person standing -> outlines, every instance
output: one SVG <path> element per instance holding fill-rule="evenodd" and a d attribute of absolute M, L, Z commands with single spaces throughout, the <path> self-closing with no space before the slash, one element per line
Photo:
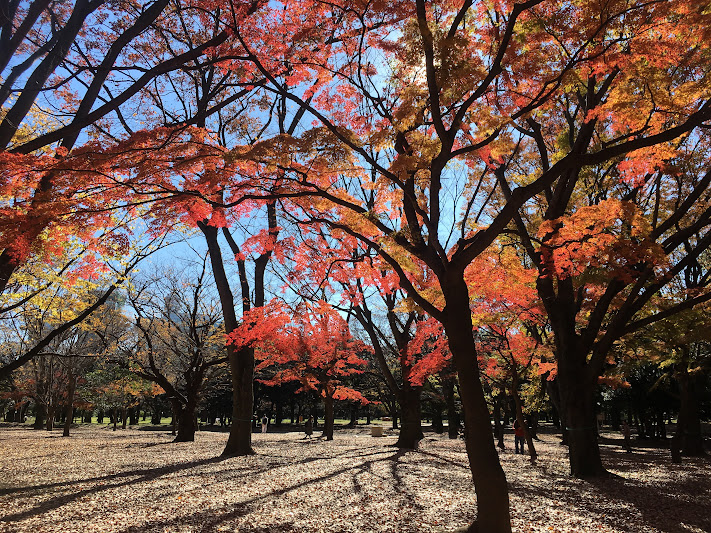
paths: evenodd
<path fill-rule="evenodd" d="M 524 448 L 525 434 L 523 426 L 519 423 L 518 419 L 516 419 L 513 426 L 515 439 L 515 453 L 524 454 Z M 518 450 L 520 445 L 520 451 Z"/>
<path fill-rule="evenodd" d="M 314 421 L 313 416 L 310 416 L 305 425 L 305 433 L 306 437 L 310 439 L 312 435 L 313 431 L 313 423 Z"/>
<path fill-rule="evenodd" d="M 622 420 L 621 427 L 620 425 L 622 435 L 624 439 L 623 446 L 628 454 L 632 452 L 631 445 L 631 429 L 626 420 Z"/>
<path fill-rule="evenodd" d="M 267 433 L 267 428 L 269 420 L 267 416 L 265 415 L 264 415 L 261 421 L 261 425 L 262 433 Z"/>

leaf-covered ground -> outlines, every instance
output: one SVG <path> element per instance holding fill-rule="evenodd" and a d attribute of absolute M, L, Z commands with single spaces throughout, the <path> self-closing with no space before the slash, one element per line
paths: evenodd
<path fill-rule="evenodd" d="M 429 433 L 418 451 L 405 453 L 393 447 L 395 437 L 373 438 L 366 429 L 337 431 L 335 441 L 305 440 L 301 432 L 254 434 L 255 457 L 219 459 L 227 434 L 201 431 L 194 443 L 172 443 L 168 432 L 130 429 L 115 431 L 99 426 L 76 428 L 71 438 L 61 438 L 61 430 L 50 433 L 15 427 L 0 428 L 0 532 L 197 532 L 220 531 L 260 532 L 451 531 L 466 526 L 475 516 L 474 494 L 462 441 Z M 542 434 L 538 443 L 539 461 L 535 468 L 510 448 L 500 454 L 510 485 L 514 531 L 711 532 L 711 466 L 706 459 L 687 460 L 683 465 L 671 465 L 665 449 L 637 447 L 632 455 L 622 452 L 616 434 L 602 440 L 605 463 L 619 477 L 590 482 L 569 478 L 565 451 L 554 434 Z"/>

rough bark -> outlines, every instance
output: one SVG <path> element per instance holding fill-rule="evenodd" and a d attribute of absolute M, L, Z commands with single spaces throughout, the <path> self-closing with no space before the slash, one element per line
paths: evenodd
<path fill-rule="evenodd" d="M 562 422 L 567 432 L 571 475 L 580 478 L 588 478 L 608 474 L 602 463 L 597 437 L 597 425 L 594 407 L 594 392 L 596 381 L 596 376 L 591 376 L 583 358 L 567 356 L 558 358 L 558 381 L 560 394 Z"/>
<path fill-rule="evenodd" d="M 73 412 L 74 408 L 73 405 L 76 387 L 76 376 L 70 371 L 68 378 L 67 397 L 67 401 L 65 415 L 65 420 L 63 430 L 63 437 L 70 437 L 70 428 L 73 421 Z"/>
<path fill-rule="evenodd" d="M 333 398 L 327 395 L 324 399 L 325 418 L 323 431 L 322 436 L 326 438 L 326 440 L 333 440 L 334 424 L 334 402 Z"/>
<path fill-rule="evenodd" d="M 253 405 L 254 349 L 247 347 L 236 350 L 233 345 L 227 344 L 227 352 L 233 391 L 232 422 L 228 439 L 222 456 L 238 456 L 255 454 L 251 445 Z M 217 238 L 218 228 L 202 223 L 198 224 L 206 239 L 214 277 L 219 295 L 225 323 L 225 330 L 228 335 L 237 328 L 237 322 L 233 296 L 225 270 L 221 252 Z M 243 302 L 249 296 L 243 294 Z"/>
<path fill-rule="evenodd" d="M 683 368 L 675 373 L 675 376 L 680 388 L 680 408 L 675 436 L 676 444 L 679 448 L 681 455 L 688 456 L 699 456 L 705 454 L 699 411 L 699 404 L 697 394 L 697 376 L 689 374 L 684 363 Z"/>
<path fill-rule="evenodd" d="M 442 322 L 448 337 L 448 342 L 458 376 L 466 430 L 465 437 L 466 448 L 475 488 L 478 513 L 476 521 L 469 530 L 482 533 L 510 533 L 511 529 L 507 481 L 494 443 L 489 413 L 477 368 L 476 349 L 473 334 L 467 287 L 462 278 L 455 278 L 444 288 L 447 304 L 444 310 Z"/>
<path fill-rule="evenodd" d="M 195 412 L 196 408 L 195 403 L 179 406 L 176 408 L 177 415 L 177 435 L 173 442 L 193 442 L 195 439 L 195 433 L 197 429 Z"/>
<path fill-rule="evenodd" d="M 401 420 L 401 427 L 399 437 L 396 446 L 405 449 L 416 449 L 420 440 L 424 439 L 421 423 L 421 401 L 420 397 L 421 391 L 420 387 L 413 387 L 406 383 L 399 391 L 398 398 L 400 406 Z"/>
<path fill-rule="evenodd" d="M 45 420 L 47 415 L 47 409 L 45 404 L 38 402 L 35 405 L 35 421 L 33 425 L 33 429 L 43 429 Z"/>
<path fill-rule="evenodd" d="M 432 402 L 432 428 L 436 434 L 443 434 L 444 430 L 442 411 L 442 406 L 437 402 Z"/>
<path fill-rule="evenodd" d="M 46 428 L 48 431 L 52 431 L 54 427 L 55 409 L 52 405 L 47 408 L 47 413 Z"/>

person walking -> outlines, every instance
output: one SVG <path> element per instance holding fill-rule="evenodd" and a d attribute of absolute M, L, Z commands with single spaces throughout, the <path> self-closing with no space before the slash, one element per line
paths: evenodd
<path fill-rule="evenodd" d="M 269 420 L 267 416 L 265 414 L 262 418 L 261 423 L 261 427 L 262 433 L 267 433 L 267 428 Z"/>

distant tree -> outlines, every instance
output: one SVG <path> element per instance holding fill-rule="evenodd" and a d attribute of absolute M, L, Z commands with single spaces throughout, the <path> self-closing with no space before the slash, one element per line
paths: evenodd
<path fill-rule="evenodd" d="M 207 257 L 203 257 L 196 269 L 186 268 L 180 272 L 169 269 L 162 269 L 149 278 L 135 278 L 127 294 L 127 300 L 135 317 L 132 328 L 124 332 L 120 339 L 117 353 L 120 363 L 137 376 L 153 382 L 165 391 L 177 418 L 177 434 L 175 442 L 193 441 L 195 437 L 198 407 L 204 385 L 227 360 L 224 350 L 224 332 L 221 310 L 217 301 L 210 293 L 212 288 L 207 267 Z"/>

